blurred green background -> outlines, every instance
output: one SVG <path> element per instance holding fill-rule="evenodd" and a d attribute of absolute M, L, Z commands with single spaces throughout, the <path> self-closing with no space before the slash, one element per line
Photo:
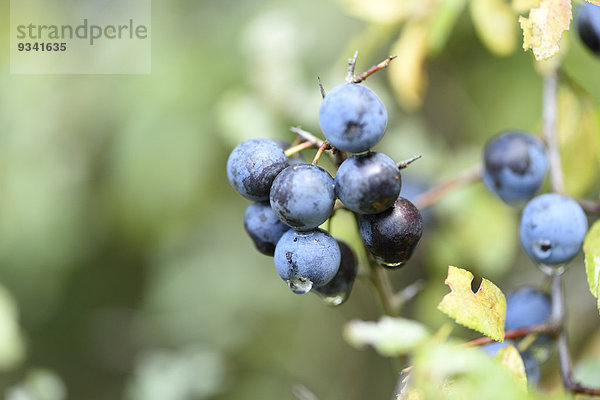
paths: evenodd
<path fill-rule="evenodd" d="M 336 309 L 325 306 L 316 295 L 294 296 L 276 274 L 272 260 L 256 252 L 241 222 L 247 202 L 232 190 L 225 175 L 226 158 L 234 146 L 249 137 L 295 139 L 288 126 L 298 125 L 319 134 L 317 74 L 328 90 L 344 82 L 347 59 L 359 48 L 358 73 L 398 51 L 393 67 L 370 77 L 367 83 L 382 99 L 389 113 L 388 131 L 378 148 L 398 161 L 419 153 L 424 156 L 404 174 L 429 187 L 478 162 L 486 140 L 505 128 L 540 131 L 542 82 L 530 54 L 522 51 L 516 10 L 512 7 L 504 36 L 487 31 L 484 22 L 499 6 L 479 8 L 457 0 L 359 2 L 351 0 L 305 1 L 176 1 L 152 3 L 152 74 L 147 76 L 46 76 L 8 75 L 8 1 L 0 5 L 5 21 L 0 56 L 5 71 L 0 77 L 0 373 L 0 392 L 10 399 L 170 399 L 294 399 L 293 391 L 309 390 L 322 399 L 388 399 L 396 380 L 392 363 L 369 350 L 357 351 L 342 341 L 341 328 L 352 318 L 376 319 L 380 312 L 366 281 L 359 279 L 348 302 Z M 397 290 L 421 278 L 428 280 L 425 289 L 403 312 L 435 328 L 449 320 L 435 308 L 448 289 L 443 284 L 448 264 L 461 266 L 496 283 L 506 292 L 526 283 L 544 287 L 543 276 L 519 249 L 517 229 L 519 211 L 504 205 L 479 183 L 453 193 L 433 208 L 415 259 L 401 270 L 389 273 Z M 585 51 L 575 36 L 567 34 L 563 44 L 568 50 L 559 102 L 565 111 L 560 117 L 559 128 L 569 192 L 576 197 L 598 198 L 600 62 Z M 576 355 L 590 350 L 600 324 L 594 300 L 588 291 L 581 256 L 566 275 L 570 338 Z M 557 381 L 555 359 L 544 367 L 546 386 L 551 389 Z M 508 37 L 503 43 L 490 43 L 489 37 Z M 455 335 L 476 335 L 456 327 Z"/>

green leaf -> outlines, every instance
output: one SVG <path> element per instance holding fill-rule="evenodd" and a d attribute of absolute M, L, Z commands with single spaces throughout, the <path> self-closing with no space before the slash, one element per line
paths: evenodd
<path fill-rule="evenodd" d="M 541 0 L 539 7 L 530 9 L 529 18 L 519 17 L 520 22 L 524 37 L 523 48 L 526 51 L 531 48 L 536 60 L 543 60 L 551 57 L 558 53 L 560 49 L 558 44 L 563 32 L 569 29 L 572 13 L 570 0 Z"/>
<path fill-rule="evenodd" d="M 519 352 L 512 344 L 506 347 L 505 347 L 498 351 L 494 358 L 499 361 L 500 361 L 505 370 L 509 372 L 517 381 L 521 383 L 523 388 L 527 388 L 527 380 L 525 368 L 523 361 Z"/>
<path fill-rule="evenodd" d="M 452 318 L 458 323 L 481 333 L 497 341 L 504 341 L 504 326 L 506 311 L 506 300 L 501 290 L 488 280 L 483 279 L 480 287 L 476 294 L 471 291 L 471 283 L 473 276 L 469 271 L 449 265 L 447 278 L 445 282 L 452 291 L 444 297 L 437 308 Z"/>
<path fill-rule="evenodd" d="M 372 322 L 357 320 L 350 321 L 345 327 L 343 334 L 346 341 L 354 347 L 360 348 L 366 345 L 372 345 L 381 355 L 388 356 L 395 356 L 408 353 L 430 336 L 426 328 L 421 324 L 413 320 L 383 316 L 378 322 Z"/>
<path fill-rule="evenodd" d="M 585 256 L 585 264 L 589 287 L 592 294 L 597 300 L 598 309 L 600 312 L 600 221 L 596 221 L 589 230 L 584 242 L 583 249 Z"/>

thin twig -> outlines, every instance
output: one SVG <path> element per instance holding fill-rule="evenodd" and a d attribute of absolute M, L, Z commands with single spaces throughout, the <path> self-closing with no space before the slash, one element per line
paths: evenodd
<path fill-rule="evenodd" d="M 353 57 L 348 59 L 348 69 L 346 79 L 345 78 L 346 83 L 353 83 L 355 78 L 354 77 L 356 61 L 358 56 L 358 50 L 356 50 Z"/>
<path fill-rule="evenodd" d="M 569 347 L 568 348 L 567 333 L 564 327 L 560 332 L 557 340 L 557 344 L 561 376 L 565 388 L 575 393 L 580 393 L 597 396 L 600 396 L 600 388 L 589 388 L 578 383 L 573 380 L 572 369 L 572 365 Z M 565 315 L 564 292 L 562 282 L 562 274 L 556 274 L 552 276 L 552 318 L 556 321 L 564 322 Z"/>
<path fill-rule="evenodd" d="M 566 335 L 566 331 L 562 329 L 557 339 L 557 344 L 559 357 L 559 361 L 561 377 L 565 387 L 570 388 L 573 383 L 571 377 L 571 362 Z M 556 274 L 552 276 L 551 298 L 552 304 L 552 316 L 553 320 L 563 322 L 565 317 L 564 306 L 564 295 L 562 285 L 562 274 Z"/>
<path fill-rule="evenodd" d="M 531 334 L 550 334 L 557 335 L 561 328 L 560 322 L 552 321 L 521 328 L 507 331 L 505 333 L 505 340 L 521 338 Z M 488 337 L 480 337 L 467 342 L 461 345 L 467 347 L 482 346 L 495 342 L 495 340 Z"/>
<path fill-rule="evenodd" d="M 318 75 L 317 80 L 318 78 L 318 83 L 320 91 L 322 98 L 324 98 L 326 97 L 326 93 L 320 78 Z"/>
<path fill-rule="evenodd" d="M 413 298 L 425 288 L 426 281 L 423 279 L 419 279 L 403 289 L 399 292 L 394 295 L 392 299 L 392 306 L 397 314 L 403 306 L 409 301 Z"/>
<path fill-rule="evenodd" d="M 592 200 L 584 199 L 578 199 L 577 201 L 584 211 L 588 212 L 589 213 L 600 214 L 600 202 Z"/>
<path fill-rule="evenodd" d="M 383 61 L 376 65 L 368 69 L 368 70 L 357 76 L 352 80 L 352 83 L 359 83 L 365 80 L 370 76 L 376 72 L 387 67 L 393 59 L 394 59 L 398 56 L 390 56 Z"/>
<path fill-rule="evenodd" d="M 572 381 L 568 387 L 571 392 L 585 394 L 591 396 L 600 396 L 600 388 L 592 388 L 580 385 L 580 384 L 573 382 Z"/>
<path fill-rule="evenodd" d="M 478 164 L 464 171 L 447 181 L 435 187 L 428 190 L 415 198 L 414 205 L 421 210 L 426 208 L 434 204 L 442 198 L 449 192 L 455 189 L 477 181 L 482 177 L 482 168 L 480 164 Z"/>
<path fill-rule="evenodd" d="M 557 193 L 564 194 L 564 183 L 558 143 L 556 136 L 557 104 L 557 88 L 558 74 L 554 71 L 544 77 L 543 102 L 543 113 L 542 118 L 543 122 L 544 136 L 548 150 L 552 190 Z"/>
<path fill-rule="evenodd" d="M 310 141 L 306 141 L 299 144 L 293 146 L 284 151 L 284 155 L 285 154 L 287 158 L 303 150 L 314 147 L 314 144 Z"/>
<path fill-rule="evenodd" d="M 423 157 L 421 156 L 423 155 L 416 155 L 408 159 L 397 163 L 398 170 L 399 169 L 403 169 L 407 167 L 413 162 Z"/>
<path fill-rule="evenodd" d="M 552 320 L 560 324 L 561 328 L 557 340 L 557 345 L 561 377 L 565 388 L 574 393 L 581 393 L 589 395 L 600 396 L 600 388 L 590 388 L 573 381 L 572 364 L 565 326 L 565 302 L 562 278 L 563 269 L 555 269 L 552 278 L 551 298 L 552 302 Z M 551 74 L 544 76 L 543 109 L 543 115 L 544 135 L 548 149 L 549 157 L 552 190 L 557 193 L 564 193 L 564 181 L 556 130 L 557 112 L 557 96 L 558 72 L 554 70 Z"/>

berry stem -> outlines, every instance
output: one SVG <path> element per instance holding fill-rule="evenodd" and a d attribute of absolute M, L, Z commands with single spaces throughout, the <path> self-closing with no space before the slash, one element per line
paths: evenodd
<path fill-rule="evenodd" d="M 285 157 L 289 157 L 303 150 L 310 148 L 314 146 L 312 142 L 310 141 L 306 141 L 299 144 L 293 146 L 284 151 Z"/>
<path fill-rule="evenodd" d="M 291 131 L 306 141 L 310 141 L 315 147 L 320 147 L 324 142 L 324 141 L 318 138 L 309 132 L 308 132 L 304 130 L 299 127 L 290 127 L 290 131 Z"/>
<path fill-rule="evenodd" d="M 481 164 L 477 164 L 454 177 L 444 182 L 439 185 L 428 190 L 417 197 L 413 203 L 420 210 L 424 209 L 431 206 L 437 202 L 450 192 L 455 189 L 468 185 L 481 179 L 482 175 L 482 168 Z"/>
<path fill-rule="evenodd" d="M 394 298 L 395 297 L 389 277 L 384 269 L 376 261 L 372 255 L 364 245 L 363 249 L 367 257 L 369 265 L 369 279 L 373 285 L 373 289 L 376 293 L 378 298 L 379 298 L 382 309 L 384 315 L 393 316 L 397 316 L 398 312 L 394 304 L 395 303 Z M 358 228 L 359 218 L 357 213 L 353 213 Z"/>
<path fill-rule="evenodd" d="M 385 68 L 389 65 L 391 61 L 397 57 L 398 56 L 390 56 L 383 61 L 378 64 L 373 66 L 366 71 L 359 75 L 354 77 L 352 81 L 352 83 L 359 83 L 365 80 L 370 76 L 376 72 Z"/>
<path fill-rule="evenodd" d="M 313 165 L 317 165 L 322 155 L 325 150 L 331 147 L 329 143 L 326 141 L 322 143 L 317 152 L 312 162 Z"/>
<path fill-rule="evenodd" d="M 390 316 L 397 316 L 397 312 L 394 306 L 394 295 L 391 283 L 386 272 L 373 258 L 369 253 L 370 278 L 378 295 L 384 314 Z M 365 251 L 369 251 L 365 249 Z"/>
<path fill-rule="evenodd" d="M 304 130 L 299 127 L 290 127 L 290 131 L 291 131 L 306 141 L 310 141 L 314 147 L 320 148 L 325 142 L 315 136 L 311 133 Z M 331 150 L 328 154 L 331 158 L 334 163 L 338 166 L 347 158 L 347 153 L 340 151 L 328 143 L 328 149 Z"/>
<path fill-rule="evenodd" d="M 557 89 L 558 75 L 557 70 L 545 76 L 543 82 L 543 113 L 542 117 L 543 123 L 544 136 L 548 150 L 552 190 L 557 193 L 561 194 L 565 194 L 563 175 L 558 143 L 556 136 L 557 106 Z"/>

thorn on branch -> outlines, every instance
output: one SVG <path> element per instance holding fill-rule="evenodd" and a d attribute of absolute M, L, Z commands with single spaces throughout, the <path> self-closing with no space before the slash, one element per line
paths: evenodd
<path fill-rule="evenodd" d="M 326 97 L 326 93 L 321 81 L 320 77 L 318 75 L 317 80 L 318 78 L 318 83 L 320 90 L 320 91 L 322 98 L 324 98 Z"/>
<path fill-rule="evenodd" d="M 403 169 L 407 167 L 408 167 L 408 165 L 417 160 L 423 157 L 421 156 L 423 155 L 416 155 L 408 159 L 397 163 L 398 170 L 399 169 Z"/>
<path fill-rule="evenodd" d="M 346 83 L 353 83 L 355 78 L 354 76 L 355 70 L 356 61 L 358 56 L 358 50 L 356 50 L 353 57 L 348 59 L 348 70 L 346 78 Z"/>

